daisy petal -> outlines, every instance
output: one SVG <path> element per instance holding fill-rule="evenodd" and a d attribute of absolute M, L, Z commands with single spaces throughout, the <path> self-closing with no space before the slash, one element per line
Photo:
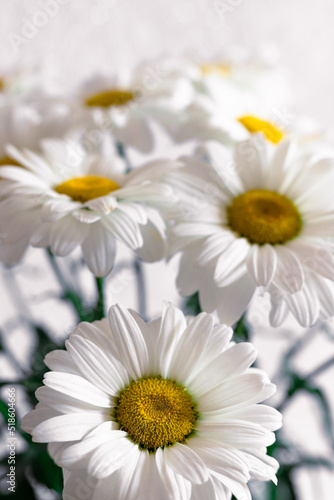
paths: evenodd
<path fill-rule="evenodd" d="M 90 226 L 88 235 L 82 244 L 82 249 L 85 260 L 89 268 L 94 275 L 99 277 L 106 276 L 112 269 L 114 264 L 116 248 L 115 247 L 115 238 L 105 229 L 99 224 L 97 223 Z"/>
<path fill-rule="evenodd" d="M 136 322 L 129 312 L 117 305 L 111 307 L 108 315 L 111 329 L 117 345 L 120 357 L 122 360 L 128 371 L 134 379 L 143 377 L 148 374 L 148 369 L 149 363 L 148 354 L 144 338 Z"/>
<path fill-rule="evenodd" d="M 258 286 L 268 286 L 272 279 L 276 271 L 277 259 L 275 251 L 271 245 L 266 244 L 262 246 L 254 245 L 251 246 L 247 259 L 247 269 L 250 276 L 254 282 Z"/>
<path fill-rule="evenodd" d="M 209 479 L 209 475 L 205 465 L 198 455 L 188 447 L 180 443 L 175 443 L 172 447 L 164 448 L 163 453 L 167 466 L 193 483 L 198 484 L 204 483 Z"/>

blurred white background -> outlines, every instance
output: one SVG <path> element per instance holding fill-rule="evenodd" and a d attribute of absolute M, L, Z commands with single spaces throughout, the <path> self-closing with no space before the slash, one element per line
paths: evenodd
<path fill-rule="evenodd" d="M 278 61 L 290 77 L 293 93 L 293 100 L 286 112 L 311 115 L 329 131 L 329 139 L 334 138 L 333 114 L 334 110 L 334 79 L 333 60 L 334 38 L 334 4 L 332 0 L 225 0 L 109 0 L 0 0 L 0 72 L 17 65 L 40 67 L 64 86 L 72 86 L 81 78 L 95 71 L 119 71 L 126 67 L 132 67 L 142 60 L 163 55 L 187 54 L 199 60 L 242 45 L 253 56 L 259 55 L 272 61 Z M 311 452 L 319 453 L 330 450 L 326 438 L 317 429 L 318 418 L 317 409 L 307 398 L 298 397 L 286 413 L 285 424 L 296 443 Z M 272 377 L 279 359 L 291 340 L 302 334 L 301 329 L 297 327 L 285 336 L 264 328 L 263 321 L 253 340 L 260 351 L 260 363 Z M 43 288 L 49 288 L 53 278 L 40 270 L 42 250 L 31 250 L 25 262 L 16 268 L 15 272 L 27 298 L 36 298 Z M 310 473 L 302 470 L 296 477 L 301 500 L 333 500 L 334 477 L 320 468 Z M 150 310 L 153 315 L 159 312 L 162 299 L 175 300 L 174 273 L 168 272 L 162 263 L 144 267 L 151 287 L 156 291 Z M 298 367 L 302 373 L 307 373 L 334 353 L 333 345 L 322 335 L 314 333 L 317 337 L 311 347 L 298 358 Z M 131 273 L 124 277 L 124 286 L 108 280 L 107 303 L 116 301 L 137 308 Z M 36 318 L 47 316 L 50 324 L 57 318 L 57 323 L 53 330 L 58 333 L 61 325 L 68 329 L 73 320 L 56 307 L 54 300 L 43 301 L 43 309 L 37 299 L 33 313 Z M 14 312 L 12 299 L 6 292 L 6 270 L 2 271 L 0 286 L 2 318 L 8 319 Z M 334 369 L 330 369 L 315 381 L 326 388 L 334 412 L 333 378 Z"/>

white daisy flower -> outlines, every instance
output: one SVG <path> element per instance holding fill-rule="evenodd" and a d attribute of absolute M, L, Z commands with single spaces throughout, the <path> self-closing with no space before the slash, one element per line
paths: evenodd
<path fill-rule="evenodd" d="M 246 140 L 252 134 L 260 132 L 264 134 L 269 143 L 276 144 L 287 137 L 299 142 L 304 149 L 312 151 L 316 148 L 320 152 L 318 145 L 320 139 L 325 140 L 325 131 L 316 121 L 306 116 L 297 116 L 292 112 L 289 86 L 284 72 L 271 66 L 264 66 L 261 62 L 236 58 L 234 54 L 227 55 L 222 62 L 210 61 L 198 64 L 183 63 L 184 73 L 191 82 L 195 90 L 194 98 L 190 104 L 182 113 L 178 122 L 174 123 L 172 128 L 174 139 L 181 142 L 189 139 L 216 140 L 226 145 L 233 145 L 239 141 Z M 182 67 L 179 63 L 179 72 L 181 75 Z M 320 149 L 324 149 L 323 143 Z"/>
<path fill-rule="evenodd" d="M 122 144 L 136 148 L 143 152 L 149 152 L 153 147 L 154 142 L 150 124 L 152 119 L 163 125 L 169 125 L 177 120 L 178 113 L 190 103 L 193 91 L 189 81 L 180 75 L 173 77 L 173 69 L 167 61 L 162 62 L 153 61 L 149 64 L 143 64 L 131 73 L 121 73 L 112 77 L 107 75 L 96 75 L 88 81 L 84 82 L 73 98 L 73 106 L 77 116 L 77 126 L 84 124 L 89 128 L 109 129 Z"/>
<path fill-rule="evenodd" d="M 222 62 L 204 62 L 197 65 L 193 64 L 192 71 L 186 66 L 188 76 L 195 90 L 195 94 L 191 103 L 184 111 L 178 124 L 175 124 L 175 140 L 182 141 L 191 139 L 210 140 L 217 140 L 225 144 L 234 144 L 238 141 L 249 138 L 249 134 L 262 131 L 270 142 L 277 143 L 287 134 L 296 128 L 295 124 L 291 127 L 291 113 L 286 111 L 289 104 L 289 95 L 287 82 L 284 74 L 276 69 L 265 67 L 258 63 L 234 60 L 231 57 Z"/>
<path fill-rule="evenodd" d="M 217 310 L 219 316 L 228 324 L 232 324 L 239 319 L 248 306 L 257 287 L 270 292 L 273 306 L 271 317 L 272 324 L 279 325 L 288 309 L 292 312 L 303 326 L 313 324 L 318 317 L 334 316 L 334 208 L 332 190 L 334 158 L 317 160 L 309 156 L 297 154 L 290 142 L 284 141 L 275 148 L 269 147 L 267 142 L 259 135 L 237 145 L 234 162 L 229 151 L 220 144 L 212 141 L 200 150 L 212 163 L 214 168 L 200 158 L 189 158 L 175 176 L 181 192 L 187 193 L 188 199 L 187 207 L 175 214 L 176 223 L 172 230 L 172 243 L 171 254 L 181 249 L 182 255 L 177 283 L 184 296 L 198 292 L 202 309 L 209 312 Z"/>
<path fill-rule="evenodd" d="M 8 147 L 8 154 L 26 169 L 14 166 L 5 166 L 1 168 L 0 197 L 0 233 L 6 236 L 5 241 L 9 247 L 17 246 L 17 251 L 20 255 L 28 244 L 39 247 L 50 247 L 53 253 L 60 256 L 66 256 L 81 244 L 84 257 L 89 268 L 97 276 L 104 276 L 109 273 L 113 266 L 115 254 L 115 241 L 119 240 L 132 249 L 144 260 L 149 261 L 161 260 L 165 253 L 165 225 L 161 212 L 175 202 L 170 186 L 150 180 L 173 166 L 172 162 L 157 161 L 137 169 L 130 173 L 126 173 L 123 161 L 110 151 L 105 158 L 95 155 L 87 155 L 80 145 L 70 141 L 48 140 L 42 142 L 44 157 L 27 150 L 20 151 L 13 147 Z M 18 255 L 6 251 L 3 257 L 6 264 L 16 263 Z"/>
<path fill-rule="evenodd" d="M 231 78 L 222 78 L 215 74 L 210 74 L 205 80 L 204 91 L 198 94 L 196 98 L 183 114 L 183 123 L 179 135 L 182 140 L 189 137 L 193 137 L 204 140 L 216 140 L 228 145 L 233 145 L 239 141 L 245 140 L 252 134 L 261 132 L 271 144 L 277 144 L 286 137 L 296 140 L 306 147 L 313 144 L 324 135 L 324 131 L 316 121 L 312 121 L 309 117 L 295 115 L 284 100 L 275 94 L 273 87 L 265 78 L 252 88 L 243 87 Z"/>
<path fill-rule="evenodd" d="M 166 305 L 160 318 L 147 324 L 135 313 L 116 305 L 111 307 L 108 319 L 91 323 L 82 323 L 75 328 L 66 344 L 67 351 L 53 351 L 46 356 L 45 362 L 52 371 L 45 374 L 44 385 L 35 392 L 39 402 L 36 408 L 22 419 L 22 428 L 33 435 L 33 441 L 50 443 L 49 452 L 58 464 L 66 469 L 63 500 L 79 500 L 83 484 L 91 489 L 89 498 L 93 500 L 109 500 L 111 491 L 115 500 L 143 500 L 160 498 L 166 500 L 231 499 L 231 491 L 238 500 L 251 500 L 247 484 L 250 478 L 275 481 L 275 474 L 278 467 L 276 460 L 266 455 L 266 448 L 276 440 L 273 431 L 281 426 L 281 416 L 274 408 L 256 404 L 274 394 L 275 387 L 261 370 L 249 368 L 256 356 L 253 346 L 247 343 L 234 345 L 231 341 L 232 329 L 223 325 L 214 326 L 214 316 L 204 313 L 187 321 L 182 312 L 171 305 Z"/>
<path fill-rule="evenodd" d="M 29 73 L 6 75 L 0 80 L 0 165 L 11 164 L 16 164 L 15 160 L 7 156 L 6 151 L 7 144 L 11 144 L 19 148 L 26 147 L 36 150 L 39 150 L 39 143 L 42 138 L 53 137 L 63 137 L 72 125 L 69 106 L 55 96 L 50 94 L 47 89 L 47 82 L 45 82 L 45 89 L 41 84 L 36 82 L 36 77 Z"/>

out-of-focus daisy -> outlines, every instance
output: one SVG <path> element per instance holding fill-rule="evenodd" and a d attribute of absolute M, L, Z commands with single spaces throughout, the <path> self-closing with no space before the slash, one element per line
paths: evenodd
<path fill-rule="evenodd" d="M 121 73 L 115 76 L 97 75 L 84 83 L 73 98 L 72 102 L 77 118 L 77 124 L 82 126 L 84 124 L 89 128 L 97 128 L 101 130 L 109 129 L 122 144 L 136 148 L 143 152 L 148 152 L 152 149 L 154 142 L 149 120 L 155 120 L 163 126 L 175 122 L 180 112 L 190 103 L 193 93 L 192 86 L 185 76 L 179 75 L 174 78 L 174 71 L 167 62 L 153 61 L 142 65 L 133 72 Z"/>
<path fill-rule="evenodd" d="M 279 325 L 288 309 L 294 314 L 302 325 L 306 326 L 314 323 L 318 317 L 326 317 L 334 314 L 334 205 L 331 190 L 334 159 L 313 160 L 312 156 L 296 154 L 290 142 L 284 141 L 275 148 L 270 148 L 265 140 L 259 135 L 237 145 L 234 160 L 227 149 L 218 143 L 212 142 L 201 149 L 201 154 L 211 161 L 213 167 L 199 158 L 185 159 L 185 165 L 176 175 L 179 188 L 188 198 L 187 206 L 175 215 L 176 221 L 173 232 L 171 253 L 182 250 L 178 283 L 182 293 L 188 295 L 198 291 L 202 309 L 209 312 L 217 309 L 219 316 L 230 325 L 238 320 L 249 304 L 257 287 L 271 292 L 273 308 L 271 314 L 272 324 Z"/>
<path fill-rule="evenodd" d="M 290 135 L 292 130 L 296 128 L 289 109 L 289 94 L 287 82 L 284 73 L 272 67 L 265 66 L 259 62 L 234 60 L 233 56 L 222 60 L 208 61 L 191 65 L 185 64 L 185 71 L 195 90 L 194 98 L 187 108 L 183 112 L 178 122 L 174 124 L 174 135 L 176 140 L 181 141 L 192 139 L 209 140 L 218 140 L 225 144 L 233 144 L 238 141 L 248 138 L 254 132 L 263 132 L 269 141 L 277 143 L 286 135 Z"/>
<path fill-rule="evenodd" d="M 15 160 L 8 157 L 6 153 L 6 145 L 11 144 L 17 147 L 26 147 L 38 151 L 40 139 L 50 137 L 63 137 L 71 127 L 72 123 L 69 106 L 50 92 L 47 84 L 42 78 L 36 81 L 36 77 L 30 73 L 7 74 L 0 78 L 0 166 L 9 163 L 16 164 Z"/>
<path fill-rule="evenodd" d="M 275 95 L 273 87 L 264 79 L 258 86 L 247 88 L 239 85 L 231 78 L 223 78 L 215 73 L 206 77 L 204 91 L 197 94 L 194 100 L 183 113 L 177 140 L 182 140 L 193 138 L 205 140 L 216 140 L 228 145 L 234 144 L 239 141 L 247 139 L 252 134 L 261 132 L 270 143 L 277 144 L 285 138 L 291 138 L 307 146 L 316 142 L 324 133 L 319 124 L 307 117 L 298 117 L 290 111 L 289 105 L 280 98 Z"/>
<path fill-rule="evenodd" d="M 256 356 L 252 344 L 231 344 L 232 329 L 223 325 L 214 326 L 214 316 L 204 313 L 187 321 L 182 312 L 171 305 L 166 305 L 160 318 L 147 324 L 135 313 L 116 306 L 111 307 L 108 318 L 91 324 L 82 323 L 74 329 L 66 345 L 67 351 L 54 351 L 46 356 L 45 362 L 52 371 L 45 374 L 44 386 L 37 390 L 36 395 L 39 400 L 38 407 L 23 418 L 22 427 L 32 434 L 34 442 L 48 442 L 50 453 L 58 464 L 66 469 L 63 500 L 80 499 L 80 485 L 89 484 L 91 500 L 108 500 L 111 492 L 115 500 L 131 499 L 142 500 L 161 498 L 167 500 L 194 500 L 198 498 L 231 499 L 231 491 L 238 500 L 251 500 L 247 484 L 250 478 L 274 481 L 278 463 L 266 455 L 266 447 L 275 441 L 273 431 L 281 426 L 281 415 L 271 407 L 256 404 L 272 395 L 275 389 L 264 372 L 250 367 Z"/>
<path fill-rule="evenodd" d="M 61 256 L 68 255 L 80 244 L 88 266 L 96 276 L 103 276 L 109 273 L 114 263 L 116 239 L 135 251 L 143 260 L 152 261 L 162 259 L 165 251 L 165 226 L 161 211 L 175 202 L 170 187 L 151 180 L 150 172 L 154 171 L 155 176 L 173 167 L 173 162 L 156 162 L 126 174 L 123 161 L 110 151 L 107 156 L 87 155 L 78 143 L 69 141 L 45 140 L 42 144 L 44 157 L 27 150 L 20 151 L 13 147 L 8 148 L 9 155 L 26 169 L 14 166 L 4 166 L 1 171 L 0 194 L 0 231 L 4 236 L 7 245 L 16 245 L 21 254 L 28 243 L 34 246 L 43 247 L 49 246 L 54 254 Z M 17 262 L 17 255 L 11 255 L 7 251 L 4 257 L 6 265 Z"/>

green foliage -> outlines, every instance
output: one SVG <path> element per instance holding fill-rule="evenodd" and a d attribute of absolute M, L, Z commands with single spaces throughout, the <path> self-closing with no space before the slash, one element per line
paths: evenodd
<path fill-rule="evenodd" d="M 185 314 L 195 316 L 199 314 L 202 310 L 200 306 L 199 297 L 199 295 L 197 291 L 196 293 L 188 298 L 185 305 L 183 309 Z"/>

